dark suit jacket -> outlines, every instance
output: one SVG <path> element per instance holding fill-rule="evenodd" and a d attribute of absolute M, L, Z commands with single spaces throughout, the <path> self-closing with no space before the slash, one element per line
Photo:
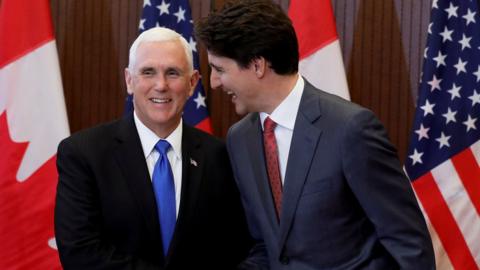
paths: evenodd
<path fill-rule="evenodd" d="M 156 204 L 151 182 L 141 144 L 133 119 L 133 114 L 118 121 L 82 131 L 61 142 L 58 149 L 57 164 L 59 175 L 55 212 L 55 234 L 61 261 L 64 269 L 232 269 L 248 252 L 248 231 L 237 189 L 234 182 L 225 146 L 222 142 L 196 129 L 184 125 L 182 141 L 183 172 L 180 208 L 175 231 L 168 254 L 164 259 Z"/>
<path fill-rule="evenodd" d="M 285 175 L 280 223 L 276 221 L 275 211 L 266 171 L 263 151 L 261 123 L 258 113 L 248 115 L 228 130 L 227 145 L 235 176 L 242 198 L 251 232 L 257 243 L 244 265 L 244 269 L 290 269 L 294 270 L 333 269 L 431 269 L 435 267 L 431 241 L 422 215 L 409 182 L 403 172 L 394 148 L 388 140 L 384 128 L 371 112 L 345 100 L 316 89 L 305 80 L 305 86 L 294 128 Z"/>

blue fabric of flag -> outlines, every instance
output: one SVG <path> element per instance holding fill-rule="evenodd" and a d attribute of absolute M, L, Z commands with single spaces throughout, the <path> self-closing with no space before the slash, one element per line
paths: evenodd
<path fill-rule="evenodd" d="M 480 139 L 480 131 L 478 127 L 480 112 L 480 31 L 478 12 L 478 1 L 464 0 L 434 0 L 431 15 L 431 22 L 428 28 L 428 35 L 427 44 L 424 54 L 424 64 L 421 79 L 412 136 L 405 167 L 408 175 L 413 181 L 468 147 Z"/>

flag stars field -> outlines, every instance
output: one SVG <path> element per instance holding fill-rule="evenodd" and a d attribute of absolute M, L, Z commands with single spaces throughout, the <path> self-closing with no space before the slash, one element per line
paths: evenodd
<path fill-rule="evenodd" d="M 451 111 L 450 107 L 449 109 L 448 107 L 448 112 L 442 115 L 443 116 L 446 118 L 446 124 L 445 122 L 446 126 L 449 122 L 454 122 L 455 124 L 456 120 L 455 115 L 458 113 L 455 111 Z"/>
<path fill-rule="evenodd" d="M 473 92 L 473 95 L 469 96 L 468 99 L 470 99 L 472 102 L 472 106 L 473 108 L 476 104 L 480 104 L 480 95 L 475 89 Z"/>
<path fill-rule="evenodd" d="M 457 13 L 458 7 L 459 6 L 454 6 L 451 2 L 449 8 L 445 9 L 445 10 L 448 14 L 448 19 L 450 19 L 452 17 L 458 17 Z"/>
<path fill-rule="evenodd" d="M 433 58 L 434 62 L 435 60 L 437 64 L 436 66 L 437 68 L 442 65 L 445 66 L 446 66 L 445 59 L 447 56 L 446 54 L 442 54 L 440 50 L 437 57 Z"/>
<path fill-rule="evenodd" d="M 197 94 L 198 94 L 196 98 L 194 100 L 197 106 L 197 109 L 201 107 L 202 106 L 206 108 L 205 97 L 200 94 L 202 93 L 198 92 Z"/>
<path fill-rule="evenodd" d="M 421 157 L 422 159 L 423 153 L 424 152 L 420 152 L 420 153 L 415 149 L 413 154 L 409 156 L 412 160 L 413 165 L 417 164 L 415 163 L 421 163 L 419 164 L 423 163 Z"/>
<path fill-rule="evenodd" d="M 471 48 L 470 43 L 470 39 L 471 41 L 472 37 L 468 37 L 464 34 L 462 34 L 463 36 L 461 40 L 459 42 L 462 46 L 462 48 L 460 49 L 464 50 L 466 48 Z"/>
<path fill-rule="evenodd" d="M 436 105 L 434 104 L 430 104 L 428 100 L 426 100 L 425 105 L 424 105 L 420 107 L 424 112 L 424 116 L 428 116 L 426 115 L 430 114 L 434 115 L 433 108 Z"/>
<path fill-rule="evenodd" d="M 439 138 L 435 139 L 438 143 L 439 141 L 439 149 L 440 149 L 445 146 L 448 147 L 450 147 L 449 140 L 451 137 L 452 136 L 447 136 L 443 133 L 445 132 L 441 132 L 441 136 Z"/>
<path fill-rule="evenodd" d="M 452 36 L 451 36 L 453 32 L 453 30 L 450 30 L 446 27 L 448 26 L 445 26 L 444 31 L 439 34 L 442 36 L 443 40 L 443 42 L 446 42 L 447 40 L 452 41 Z"/>
<path fill-rule="evenodd" d="M 479 82 L 480 80 L 480 64 L 477 68 L 477 71 L 472 73 L 476 76 L 476 82 Z"/>
<path fill-rule="evenodd" d="M 476 129 L 475 123 L 477 119 L 478 118 L 472 118 L 469 114 L 468 117 L 467 121 L 466 121 L 462 123 L 466 126 L 466 130 L 467 132 L 471 130 L 472 129 Z"/>
<path fill-rule="evenodd" d="M 457 75 L 461 73 L 462 72 L 466 73 L 466 66 L 468 62 L 466 61 L 462 61 L 461 57 L 460 59 L 459 57 L 457 64 L 453 66 L 455 67 L 457 71 L 456 70 Z"/>
<path fill-rule="evenodd" d="M 447 90 L 447 92 L 451 94 L 451 98 L 452 102 L 455 98 L 461 98 L 460 92 L 461 88 L 460 86 L 456 86 L 456 85 L 454 82 L 453 85 L 451 89 Z"/>
<path fill-rule="evenodd" d="M 432 239 L 439 239 L 434 241 L 437 264 L 437 269 L 480 269 L 480 235 L 477 230 L 480 226 L 480 216 L 476 209 L 480 209 L 480 179 L 478 174 L 480 157 L 480 131 L 476 128 L 477 120 L 480 116 L 480 95 L 478 90 L 480 86 L 480 26 L 478 22 L 479 1 L 433 0 L 431 12 L 431 21 L 426 30 L 428 34 L 426 47 L 430 53 L 426 53 L 419 88 L 416 112 L 408 155 L 405 164 L 405 170 L 410 179 L 431 229 Z M 451 197 L 452 187 L 456 188 L 458 196 Z M 449 89 L 442 92 L 442 88 Z"/>
<path fill-rule="evenodd" d="M 442 79 L 438 79 L 434 74 L 432 80 L 427 83 L 431 86 L 431 90 L 432 92 L 436 89 L 441 90 L 440 84 L 442 81 Z"/>
<path fill-rule="evenodd" d="M 177 23 L 180 23 L 181 21 L 185 21 L 185 9 L 184 11 L 180 5 L 179 8 L 177 12 L 173 14 L 177 17 Z"/>
<path fill-rule="evenodd" d="M 461 17 L 464 18 L 466 22 L 465 22 L 467 26 L 471 23 L 475 23 L 476 22 L 475 19 L 476 12 L 473 12 L 469 9 L 467 9 L 467 14 Z"/>
<path fill-rule="evenodd" d="M 162 1 L 162 3 L 160 5 L 156 6 L 159 11 L 159 16 L 163 15 L 164 14 L 168 15 L 170 14 L 169 10 L 170 4 L 165 3 L 165 1 Z"/>
<path fill-rule="evenodd" d="M 414 133 L 417 133 L 419 137 L 418 139 L 419 141 L 423 139 L 429 139 L 428 132 L 430 129 L 431 128 L 426 128 L 421 124 L 419 129 L 414 131 L 416 132 Z"/>

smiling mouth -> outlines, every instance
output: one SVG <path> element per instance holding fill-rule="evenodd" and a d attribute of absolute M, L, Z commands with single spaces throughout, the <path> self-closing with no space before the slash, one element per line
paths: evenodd
<path fill-rule="evenodd" d="M 168 98 L 150 98 L 150 102 L 151 101 L 156 104 L 163 104 L 168 103 L 172 101 L 172 99 Z"/>

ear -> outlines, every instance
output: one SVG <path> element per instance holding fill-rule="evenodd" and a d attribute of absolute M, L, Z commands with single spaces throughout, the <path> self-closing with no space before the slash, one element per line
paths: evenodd
<path fill-rule="evenodd" d="M 200 78 L 200 75 L 198 70 L 193 70 L 192 74 L 190 78 L 190 91 L 188 96 L 191 97 L 189 96 L 193 95 L 194 90 Z"/>
<path fill-rule="evenodd" d="M 128 68 L 125 68 L 124 72 L 125 80 L 127 88 L 127 93 L 131 95 L 133 94 L 133 89 L 132 81 L 133 79 Z"/>
<path fill-rule="evenodd" d="M 252 60 L 252 64 L 256 75 L 258 78 L 262 78 L 265 74 L 267 66 L 267 63 L 264 57 L 259 57 Z"/>

